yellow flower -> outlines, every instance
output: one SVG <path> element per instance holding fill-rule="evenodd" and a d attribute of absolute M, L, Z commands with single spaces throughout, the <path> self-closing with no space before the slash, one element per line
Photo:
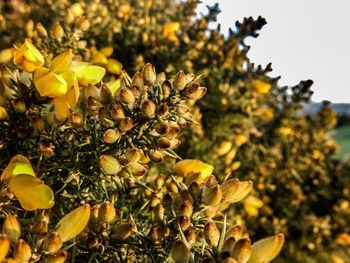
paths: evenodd
<path fill-rule="evenodd" d="M 258 215 L 258 209 L 262 207 L 263 206 L 263 202 L 258 198 L 252 195 L 249 195 L 248 197 L 243 200 L 243 202 L 244 208 L 246 212 L 249 216 L 253 216 L 253 217 Z"/>
<path fill-rule="evenodd" d="M 15 65 L 21 65 L 24 69 L 25 71 L 29 72 L 33 72 L 44 64 L 44 58 L 40 52 L 38 50 L 32 43 L 27 40 L 25 40 L 24 44 L 17 50 L 14 53 L 13 61 Z"/>
<path fill-rule="evenodd" d="M 80 84 L 84 86 L 88 86 L 89 84 L 94 85 L 102 81 L 106 71 L 103 67 L 92 65 L 88 63 L 82 62 L 78 62 L 74 61 L 72 65 L 72 69 L 79 83 Z"/>
<path fill-rule="evenodd" d="M 254 90 L 260 94 L 268 94 L 270 91 L 272 87 L 270 83 L 259 80 L 255 80 L 254 82 L 253 80 L 253 86 Z"/>
<path fill-rule="evenodd" d="M 204 183 L 207 179 L 212 173 L 214 169 L 212 165 L 205 163 L 199 160 L 191 159 L 186 159 L 176 163 L 175 168 L 175 174 L 186 177 L 186 183 L 188 186 L 191 182 L 195 181 L 199 184 Z"/>
<path fill-rule="evenodd" d="M 107 71 L 113 74 L 120 74 L 121 70 L 122 70 L 123 66 L 120 62 L 114 59 L 108 59 L 108 61 L 106 67 Z"/>
<path fill-rule="evenodd" d="M 165 38 L 172 42 L 178 42 L 178 39 L 175 33 L 180 29 L 180 23 L 178 22 L 169 22 L 163 26 L 163 34 L 164 38 Z"/>
<path fill-rule="evenodd" d="M 33 169 L 30 164 L 30 161 L 25 157 L 21 155 L 17 155 L 12 158 L 8 166 L 6 167 L 1 176 L 1 180 L 7 182 L 9 190 L 16 196 L 22 207 L 24 209 L 28 211 L 32 211 L 38 209 L 47 209 L 51 208 L 54 204 L 54 196 L 51 188 L 44 184 L 40 179 L 36 177 Z"/>

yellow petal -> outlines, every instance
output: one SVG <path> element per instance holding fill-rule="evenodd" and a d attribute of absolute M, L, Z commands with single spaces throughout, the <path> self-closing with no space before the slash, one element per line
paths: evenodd
<path fill-rule="evenodd" d="M 116 91 L 120 88 L 121 83 L 120 79 L 116 79 L 118 80 L 111 81 L 107 83 L 105 83 L 109 89 L 112 95 L 114 95 Z"/>
<path fill-rule="evenodd" d="M 254 217 L 258 215 L 259 214 L 259 210 L 256 207 L 245 204 L 244 203 L 244 208 L 246 212 L 249 216 Z"/>
<path fill-rule="evenodd" d="M 104 76 L 106 71 L 103 67 L 92 65 L 88 65 L 86 66 L 81 68 L 75 71 L 79 84 L 86 86 L 90 84 L 93 85 L 94 85 L 100 82 Z"/>
<path fill-rule="evenodd" d="M 54 204 L 54 196 L 51 188 L 44 184 L 40 179 L 27 174 L 19 174 L 12 178 L 8 186 L 10 190 L 17 198 L 24 210 L 32 211 L 38 209 L 47 209 L 51 208 Z"/>
<path fill-rule="evenodd" d="M 67 101 L 66 96 L 62 96 L 55 99 L 54 98 L 55 113 L 56 119 L 59 121 L 63 121 L 69 117 L 70 113 L 70 108 Z"/>
<path fill-rule="evenodd" d="M 0 63 L 5 63 L 11 60 L 13 56 L 13 48 L 9 48 L 2 50 L 0 53 Z"/>
<path fill-rule="evenodd" d="M 35 176 L 35 174 L 30 162 L 25 156 L 18 154 L 11 159 L 7 167 L 3 171 L 1 176 L 1 180 L 7 181 L 11 179 L 12 177 L 17 175 L 20 174 L 28 174 L 32 176 Z"/>
<path fill-rule="evenodd" d="M 121 70 L 122 70 L 123 66 L 120 62 L 114 59 L 108 59 L 108 62 L 106 66 L 108 72 L 112 73 L 113 74 L 120 74 Z"/>
<path fill-rule="evenodd" d="M 24 42 L 25 48 L 24 57 L 31 62 L 39 63 L 42 65 L 44 62 L 44 58 L 42 54 L 40 52 L 32 43 L 27 40 L 25 40 L 25 44 Z"/>
<path fill-rule="evenodd" d="M 41 53 L 37 50 L 35 46 L 27 40 L 26 40 L 24 44 L 18 49 L 14 52 L 14 56 L 13 60 L 14 64 L 19 65 L 20 65 L 28 72 L 32 72 L 43 65 L 44 63 L 44 58 Z"/>
<path fill-rule="evenodd" d="M 9 239 L 6 235 L 0 234 L 0 262 L 2 262 L 4 260 L 8 253 L 10 248 L 10 243 Z"/>
<path fill-rule="evenodd" d="M 70 71 L 71 65 L 72 63 L 73 53 L 71 49 L 69 49 L 57 56 L 53 59 L 50 65 L 50 70 L 55 73 L 60 73 L 68 71 Z"/>
<path fill-rule="evenodd" d="M 285 239 L 283 234 L 278 234 L 278 235 L 270 237 L 260 240 L 252 245 L 251 250 L 251 256 L 248 262 L 251 263 L 262 263 L 269 262 L 277 256 L 280 252 L 284 243 L 284 239 Z"/>
<path fill-rule="evenodd" d="M 62 218 L 59 222 L 57 226 L 57 233 L 60 235 L 62 242 L 65 242 L 72 239 L 81 233 L 87 225 L 89 221 L 90 215 L 90 205 L 86 204 L 74 210 Z"/>
<path fill-rule="evenodd" d="M 68 85 L 66 80 L 61 76 L 44 68 L 39 68 L 41 69 L 36 70 L 34 74 L 34 84 L 41 96 L 47 96 L 51 98 L 56 98 L 61 96 L 67 93 L 68 89 Z"/>
<path fill-rule="evenodd" d="M 199 160 L 191 159 L 186 159 L 176 163 L 175 168 L 175 173 L 178 175 L 182 176 L 186 176 L 190 174 L 200 174 L 200 178 L 197 178 L 200 182 L 197 183 L 201 183 L 205 181 L 212 173 L 214 169 L 212 165 L 205 163 Z M 190 180 L 186 180 L 186 184 L 191 184 Z"/>
<path fill-rule="evenodd" d="M 110 57 L 113 53 L 113 48 L 111 47 L 105 47 L 101 49 L 100 48 L 100 52 L 106 56 L 106 57 Z"/>
<path fill-rule="evenodd" d="M 103 53 L 99 52 L 97 52 L 93 57 L 92 62 L 95 64 L 106 64 L 108 62 L 107 58 Z"/>
<path fill-rule="evenodd" d="M 255 90 L 256 91 L 260 94 L 265 94 L 269 93 L 272 87 L 270 83 L 259 80 L 255 80 L 253 83 L 253 87 Z"/>

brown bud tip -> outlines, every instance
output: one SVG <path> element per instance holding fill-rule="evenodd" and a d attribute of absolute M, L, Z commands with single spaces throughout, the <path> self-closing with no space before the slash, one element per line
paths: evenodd
<path fill-rule="evenodd" d="M 32 255 L 31 249 L 27 242 L 21 239 L 20 239 L 15 250 L 14 254 L 14 258 L 19 262 L 28 262 Z"/>
<path fill-rule="evenodd" d="M 78 127 L 82 126 L 83 122 L 83 118 L 82 117 L 79 113 L 73 112 L 72 112 L 69 119 L 73 127 Z"/>
<path fill-rule="evenodd" d="M 153 85 L 156 79 L 156 73 L 154 68 L 152 64 L 149 63 L 145 65 L 143 69 L 143 73 L 144 81 L 149 85 Z"/>
<path fill-rule="evenodd" d="M 185 73 L 183 71 L 179 71 L 176 75 L 173 81 L 173 87 L 177 90 L 183 90 L 185 87 L 187 83 L 187 81 Z"/>
<path fill-rule="evenodd" d="M 43 249 L 44 253 L 49 254 L 53 254 L 57 252 L 62 246 L 62 241 L 60 236 L 57 232 L 53 232 L 49 234 L 48 234 L 44 240 L 43 243 Z"/>
<path fill-rule="evenodd" d="M 52 255 L 49 255 L 47 261 L 49 263 L 64 263 L 66 260 L 68 256 L 68 253 L 65 251 L 61 250 Z"/>
<path fill-rule="evenodd" d="M 173 245 L 171 253 L 172 259 L 173 259 L 175 263 L 185 263 L 189 261 L 190 255 L 190 250 L 183 241 L 179 240 L 177 240 Z"/>
<path fill-rule="evenodd" d="M 218 205 L 221 201 L 222 199 L 223 193 L 219 185 L 216 185 L 206 190 L 203 197 L 203 203 L 206 205 L 210 206 L 214 206 Z"/>
<path fill-rule="evenodd" d="M 120 88 L 117 94 L 118 97 L 121 102 L 128 105 L 132 105 L 135 101 L 135 98 L 132 92 L 129 88 L 125 87 L 121 87 L 123 88 Z"/>
<path fill-rule="evenodd" d="M 178 219 L 179 224 L 181 228 L 183 231 L 187 229 L 191 226 L 191 221 L 189 217 L 187 216 L 180 216 Z"/>
<path fill-rule="evenodd" d="M 240 262 L 244 263 L 248 262 L 249 259 L 251 255 L 251 242 L 248 238 L 245 238 L 238 240 L 234 246 L 233 250 L 232 251 L 232 256 L 237 260 Z"/>
<path fill-rule="evenodd" d="M 164 157 L 162 152 L 158 150 L 153 149 L 148 152 L 148 155 L 151 160 L 156 163 L 162 163 L 164 161 Z"/>
<path fill-rule="evenodd" d="M 155 103 L 151 100 L 148 99 L 144 101 L 141 106 L 141 110 L 143 115 L 148 118 L 154 118 L 155 116 L 156 111 L 156 107 Z"/>
<path fill-rule="evenodd" d="M 120 129 L 125 132 L 126 132 L 132 129 L 134 125 L 133 119 L 129 117 L 127 117 L 123 118 L 120 122 Z"/>
<path fill-rule="evenodd" d="M 214 247 L 216 247 L 218 244 L 220 237 L 220 232 L 216 225 L 214 221 L 210 220 L 205 224 L 204 231 L 205 238 L 208 244 Z"/>

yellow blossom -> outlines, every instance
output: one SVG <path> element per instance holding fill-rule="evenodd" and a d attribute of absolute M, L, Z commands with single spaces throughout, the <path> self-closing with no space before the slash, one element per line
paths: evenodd
<path fill-rule="evenodd" d="M 33 72 L 44 64 L 44 58 L 37 48 L 30 42 L 26 39 L 24 43 L 19 49 L 17 49 L 14 53 L 13 61 L 15 65 L 21 65 L 24 69 L 25 71 L 29 72 Z"/>
<path fill-rule="evenodd" d="M 13 55 L 13 48 L 8 48 L 6 49 L 5 49 L 1 51 L 0 52 L 0 63 L 6 63 L 12 59 Z"/>
<path fill-rule="evenodd" d="M 165 38 L 172 42 L 177 42 L 178 40 L 178 39 L 175 33 L 180 29 L 180 23 L 178 22 L 169 22 L 163 26 L 163 34 L 164 38 Z"/>
<path fill-rule="evenodd" d="M 121 71 L 123 67 L 121 63 L 118 61 L 114 59 L 108 59 L 108 61 L 106 67 L 107 71 L 113 74 L 120 74 Z"/>
<path fill-rule="evenodd" d="M 263 201 L 258 198 L 252 195 L 249 195 L 248 197 L 243 200 L 243 202 L 244 208 L 246 212 L 249 216 L 253 216 L 253 217 L 258 215 L 258 209 L 262 207 L 263 205 Z"/>
<path fill-rule="evenodd" d="M 260 94 L 268 94 L 270 91 L 272 87 L 270 83 L 259 80 L 255 80 L 253 83 L 253 86 L 254 90 Z"/>
<path fill-rule="evenodd" d="M 195 181 L 200 184 L 201 183 L 205 182 L 207 178 L 211 175 L 214 169 L 212 165 L 205 163 L 199 160 L 191 159 L 186 159 L 179 162 L 175 165 L 175 174 L 186 177 L 186 184 L 190 184 L 191 182 Z"/>
<path fill-rule="evenodd" d="M 77 79 L 79 83 L 80 84 L 84 86 L 88 86 L 89 84 L 94 85 L 98 83 L 102 80 L 104 76 L 106 71 L 103 67 L 92 65 L 88 63 L 82 62 L 76 62 L 76 61 L 72 64 L 72 68 L 75 73 Z"/>

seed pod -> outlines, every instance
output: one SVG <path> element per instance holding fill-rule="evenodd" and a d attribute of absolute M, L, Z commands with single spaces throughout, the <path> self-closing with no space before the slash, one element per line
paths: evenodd
<path fill-rule="evenodd" d="M 118 90 L 117 95 L 117 96 L 120 101 L 121 102 L 125 104 L 130 105 L 134 104 L 135 100 L 135 98 L 132 92 L 129 88 L 125 87 L 122 87 Z"/>
<path fill-rule="evenodd" d="M 125 116 L 123 108 L 121 106 L 114 104 L 111 108 L 111 115 L 112 119 L 116 120 L 120 120 L 125 118 Z"/>
<path fill-rule="evenodd" d="M 145 83 L 145 84 L 149 85 L 153 85 L 156 79 L 156 73 L 154 68 L 152 64 L 148 63 L 143 67 L 143 76 Z"/>
<path fill-rule="evenodd" d="M 220 237 L 220 232 L 216 225 L 214 221 L 210 220 L 209 220 L 206 224 L 204 228 L 204 235 L 206 240 L 208 244 L 214 247 L 216 247 L 218 244 Z"/>
<path fill-rule="evenodd" d="M 120 129 L 125 132 L 126 132 L 132 129 L 134 125 L 133 119 L 129 117 L 126 117 L 120 121 Z"/>
<path fill-rule="evenodd" d="M 151 100 L 147 99 L 142 103 L 141 108 L 141 110 L 143 115 L 148 118 L 154 118 L 155 116 L 156 110 L 156 106 L 154 102 Z"/>
<path fill-rule="evenodd" d="M 242 263 L 247 263 L 251 255 L 251 242 L 248 238 L 244 238 L 237 241 L 232 251 L 232 256 L 237 260 Z"/>
<path fill-rule="evenodd" d="M 107 129 L 103 134 L 102 138 L 105 143 L 112 144 L 116 142 L 120 137 L 121 136 L 119 132 L 115 129 Z"/>
<path fill-rule="evenodd" d="M 221 201 L 222 200 L 223 192 L 219 185 L 216 185 L 206 190 L 203 197 L 203 203 L 206 205 L 210 206 L 214 206 L 218 205 Z"/>
<path fill-rule="evenodd" d="M 136 226 L 132 223 L 123 223 L 116 226 L 117 227 L 113 230 L 113 234 L 109 236 L 111 237 L 109 238 L 120 240 L 125 240 L 133 234 Z"/>
<path fill-rule="evenodd" d="M 12 99 L 11 104 L 12 106 L 16 112 L 20 113 L 24 113 L 26 110 L 26 104 L 24 100 L 20 98 L 17 98 L 13 100 Z"/>
<path fill-rule="evenodd" d="M 109 155 L 101 155 L 99 158 L 99 162 L 100 166 L 105 173 L 111 175 L 116 174 L 121 170 L 121 166 L 118 160 L 113 157 Z"/>
<path fill-rule="evenodd" d="M 176 90 L 180 90 L 180 91 L 184 89 L 187 83 L 186 76 L 185 74 L 181 69 L 176 75 L 173 81 L 173 86 Z"/>
<path fill-rule="evenodd" d="M 153 149 L 148 152 L 148 155 L 153 162 L 158 163 L 162 163 L 164 161 L 164 157 L 162 152 L 158 150 Z"/>
<path fill-rule="evenodd" d="M 143 76 L 141 72 L 136 72 L 132 79 L 132 86 L 134 86 L 140 89 L 140 90 L 142 89 L 144 85 Z"/>
<path fill-rule="evenodd" d="M 69 119 L 73 127 L 81 127 L 83 123 L 83 119 L 79 113 L 73 112 L 72 112 Z"/>
<path fill-rule="evenodd" d="M 27 242 L 22 239 L 20 239 L 16 247 L 14 254 L 14 258 L 19 262 L 28 262 L 32 255 L 31 249 Z"/>
<path fill-rule="evenodd" d="M 172 259 L 173 259 L 175 263 L 185 263 L 189 262 L 190 254 L 190 249 L 186 246 L 184 242 L 180 240 L 176 240 L 172 247 L 171 253 Z"/>
<path fill-rule="evenodd" d="M 108 202 L 104 202 L 100 207 L 98 211 L 98 218 L 101 223 L 109 223 L 113 222 L 116 216 L 116 212 L 114 206 L 114 205 L 107 201 Z"/>
<path fill-rule="evenodd" d="M 60 236 L 57 232 L 53 232 L 47 235 L 43 241 L 43 249 L 44 253 L 49 254 L 53 254 L 57 252 L 62 246 L 62 241 Z"/>
<path fill-rule="evenodd" d="M 65 251 L 61 250 L 55 253 L 56 254 L 50 255 L 48 256 L 47 263 L 64 263 L 66 260 L 68 256 L 68 253 Z"/>
<path fill-rule="evenodd" d="M 9 251 L 10 247 L 10 241 L 8 237 L 4 234 L 0 234 L 0 262 L 2 262 L 7 255 Z"/>
<path fill-rule="evenodd" d="M 8 214 L 7 216 L 6 214 L 3 224 L 3 234 L 5 234 L 11 242 L 12 243 L 17 243 L 21 235 L 21 228 L 20 224 L 18 220 L 15 216 Z"/>

